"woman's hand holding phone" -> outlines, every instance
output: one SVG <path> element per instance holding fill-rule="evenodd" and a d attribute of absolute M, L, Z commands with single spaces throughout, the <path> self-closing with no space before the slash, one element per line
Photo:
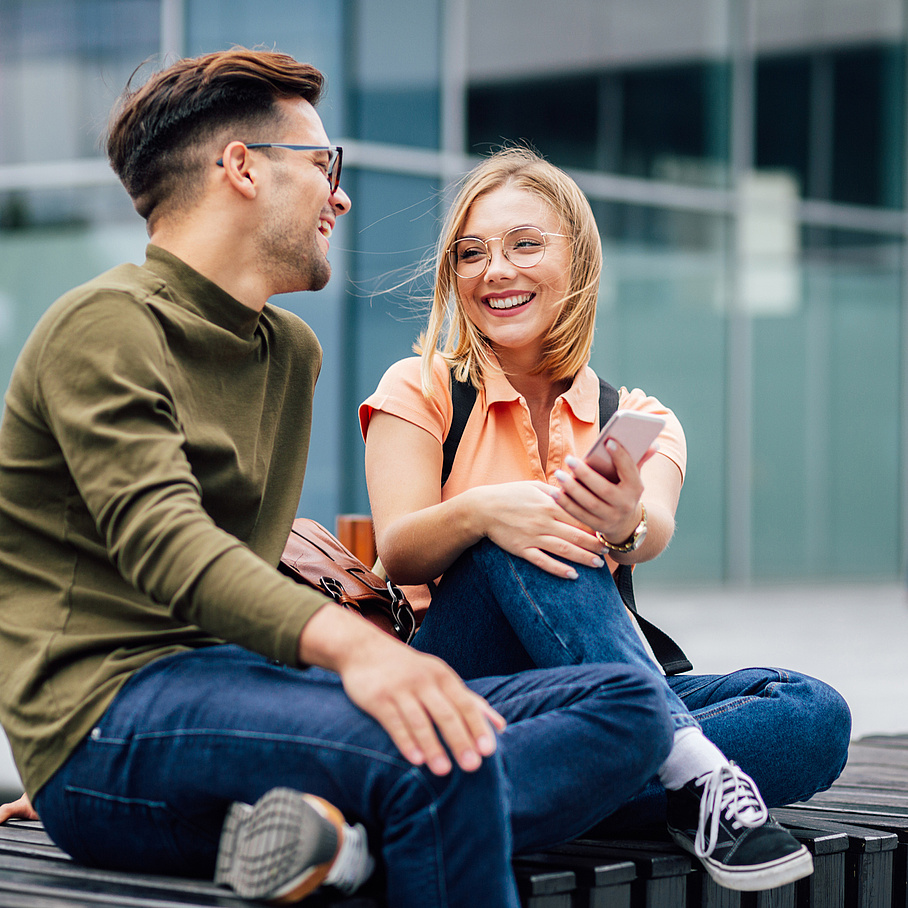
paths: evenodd
<path fill-rule="evenodd" d="M 612 482 L 616 482 L 618 477 L 607 442 L 612 439 L 623 447 L 638 466 L 665 425 L 665 420 L 661 417 L 630 410 L 617 410 L 608 421 L 594 444 L 584 459 L 591 467 Z"/>
<path fill-rule="evenodd" d="M 553 494 L 559 505 L 576 520 L 608 539 L 622 541 L 633 533 L 640 520 L 640 501 L 644 490 L 639 468 L 657 451 L 652 444 L 666 422 L 662 418 L 631 411 L 618 411 L 606 425 L 595 443 L 584 459 L 567 458 L 566 465 L 571 472 L 557 471 L 556 475 L 563 488 Z"/>

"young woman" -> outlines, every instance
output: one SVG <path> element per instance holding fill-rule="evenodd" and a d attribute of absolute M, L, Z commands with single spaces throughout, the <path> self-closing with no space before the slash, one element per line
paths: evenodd
<path fill-rule="evenodd" d="M 442 657 L 466 678 L 581 662 L 627 662 L 647 667 L 660 676 L 675 726 L 674 746 L 652 787 L 630 807 L 641 821 L 666 816 L 674 840 L 701 859 L 716 882 L 734 889 L 770 889 L 811 873 L 811 856 L 768 815 L 766 807 L 809 797 L 832 783 L 845 764 L 851 715 L 840 695 L 820 681 L 779 669 L 748 669 L 725 676 L 662 675 L 617 590 L 612 574 L 619 567 L 655 559 L 669 543 L 686 466 L 685 436 L 675 414 L 641 391 L 621 389 L 618 408 L 660 415 L 666 423 L 656 443 L 637 464 L 620 445 L 610 450 L 618 477 L 611 482 L 581 460 L 599 433 L 600 381 L 588 365 L 601 266 L 600 237 L 588 202 L 570 177 L 526 149 L 508 149 L 486 159 L 462 182 L 439 240 L 434 301 L 421 355 L 394 364 L 360 410 L 369 490 L 379 555 L 390 577 L 403 585 L 430 585 L 412 596 L 427 611 L 413 646 Z M 452 424 L 452 377 L 475 387 L 476 395 L 448 477 L 442 480 L 443 443 Z"/>

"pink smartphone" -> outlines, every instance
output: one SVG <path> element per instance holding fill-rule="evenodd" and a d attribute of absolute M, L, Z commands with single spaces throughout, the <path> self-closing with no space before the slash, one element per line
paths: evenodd
<path fill-rule="evenodd" d="M 635 462 L 639 462 L 665 425 L 665 420 L 661 417 L 630 410 L 617 410 L 609 420 L 585 458 L 588 464 L 611 481 L 616 481 L 617 475 L 611 456 L 606 447 L 606 441 L 611 438 L 622 445 L 628 452 Z"/>

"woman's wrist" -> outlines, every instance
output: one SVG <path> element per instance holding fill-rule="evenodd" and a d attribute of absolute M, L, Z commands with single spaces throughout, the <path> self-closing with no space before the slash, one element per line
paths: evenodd
<path fill-rule="evenodd" d="M 625 537 L 618 541 L 607 539 L 603 533 L 597 532 L 596 537 L 603 546 L 605 553 L 611 556 L 629 554 L 640 548 L 646 538 L 648 526 L 646 510 L 641 501 L 636 512 L 632 528 Z"/>

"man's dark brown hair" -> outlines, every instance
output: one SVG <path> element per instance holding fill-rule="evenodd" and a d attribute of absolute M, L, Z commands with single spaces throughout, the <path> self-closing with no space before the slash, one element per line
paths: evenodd
<path fill-rule="evenodd" d="M 202 187 L 204 170 L 212 165 L 227 141 L 279 141 L 280 114 L 274 102 L 287 98 L 301 98 L 314 105 L 318 102 L 325 82 L 322 73 L 310 64 L 300 63 L 286 54 L 237 48 L 182 60 L 151 76 L 139 89 L 127 87 L 112 118 L 107 140 L 108 161 L 131 197 L 137 211 L 150 223 L 165 210 L 175 211 L 194 201 Z"/>

